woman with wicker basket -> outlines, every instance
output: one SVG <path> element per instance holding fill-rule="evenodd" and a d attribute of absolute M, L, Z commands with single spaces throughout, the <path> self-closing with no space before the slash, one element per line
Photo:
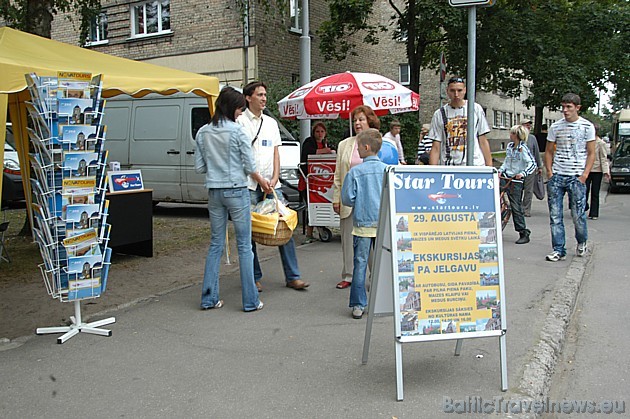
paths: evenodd
<path fill-rule="evenodd" d="M 263 309 L 254 280 L 250 203 L 248 184 L 249 177 L 256 180 L 265 189 L 269 188 L 268 182 L 257 172 L 251 149 L 250 139 L 241 126 L 235 122 L 246 103 L 242 94 L 230 87 L 224 87 L 216 101 L 216 110 L 211 122 L 200 129 L 196 136 L 195 169 L 197 173 L 205 173 L 205 185 L 208 189 L 208 206 L 211 229 L 211 241 L 207 256 L 202 288 L 201 309 L 221 308 L 224 302 L 219 299 L 219 273 L 220 261 L 226 240 L 228 213 L 232 220 L 235 231 L 239 258 L 239 267 L 242 290 L 242 300 L 243 310 L 247 312 Z"/>

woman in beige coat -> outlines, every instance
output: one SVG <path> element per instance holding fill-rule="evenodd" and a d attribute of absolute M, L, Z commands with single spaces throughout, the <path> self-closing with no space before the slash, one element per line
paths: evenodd
<path fill-rule="evenodd" d="M 605 176 L 608 182 L 610 179 L 609 164 L 607 156 L 606 143 L 596 134 L 596 146 L 595 159 L 592 168 L 586 181 L 586 206 L 585 211 L 588 211 L 588 219 L 597 220 L 599 216 L 599 197 L 602 178 Z M 589 193 L 590 195 L 590 206 L 589 203 Z"/>
<path fill-rule="evenodd" d="M 350 287 L 352 279 L 353 266 L 352 209 L 341 204 L 341 192 L 343 181 L 351 168 L 359 164 L 363 161 L 359 156 L 357 148 L 356 137 L 352 136 L 345 139 L 338 144 L 334 182 L 333 209 L 340 217 L 341 242 L 342 246 L 343 262 L 343 266 L 341 276 L 341 281 L 335 286 L 339 289 L 344 289 Z M 372 109 L 364 104 L 354 109 L 351 114 L 355 133 L 355 135 L 364 130 L 371 128 L 380 129 L 380 121 Z"/>

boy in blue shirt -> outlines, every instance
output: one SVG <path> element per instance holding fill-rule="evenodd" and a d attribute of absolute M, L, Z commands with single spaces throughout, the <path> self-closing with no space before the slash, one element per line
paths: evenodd
<path fill-rule="evenodd" d="M 374 245 L 378 223 L 381 196 L 384 172 L 387 165 L 379 160 L 377 156 L 382 144 L 382 137 L 377 129 L 368 129 L 357 134 L 357 146 L 359 156 L 363 159 L 363 163 L 354 167 L 349 171 L 344 180 L 341 194 L 342 204 L 353 208 L 353 240 L 354 260 L 353 273 L 349 304 L 352 309 L 352 318 L 361 319 L 367 304 L 367 295 L 365 285 L 368 258 Z"/>

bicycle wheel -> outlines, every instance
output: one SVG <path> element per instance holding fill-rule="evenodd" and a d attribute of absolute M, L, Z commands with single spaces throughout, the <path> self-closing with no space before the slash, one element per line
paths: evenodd
<path fill-rule="evenodd" d="M 502 191 L 500 195 L 501 214 L 501 218 L 502 230 L 506 227 L 510 218 L 511 214 L 511 208 L 508 196 L 506 192 Z"/>

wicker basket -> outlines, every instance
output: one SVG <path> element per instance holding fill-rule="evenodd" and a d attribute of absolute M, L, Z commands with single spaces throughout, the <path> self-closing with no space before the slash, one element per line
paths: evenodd
<path fill-rule="evenodd" d="M 252 239 L 257 243 L 262 245 L 271 246 L 280 246 L 284 245 L 291 239 L 293 232 L 288 226 L 286 222 L 281 218 L 278 222 L 275 235 L 271 234 L 264 233 L 252 232 Z"/>
<path fill-rule="evenodd" d="M 297 212 L 287 208 L 285 212 L 288 212 L 285 217 L 280 215 L 279 201 L 275 191 L 273 191 L 273 195 L 278 211 L 277 213 L 266 215 L 260 215 L 252 212 L 252 239 L 257 243 L 269 246 L 281 246 L 287 243 L 292 238 L 293 230 L 297 224 Z"/>

